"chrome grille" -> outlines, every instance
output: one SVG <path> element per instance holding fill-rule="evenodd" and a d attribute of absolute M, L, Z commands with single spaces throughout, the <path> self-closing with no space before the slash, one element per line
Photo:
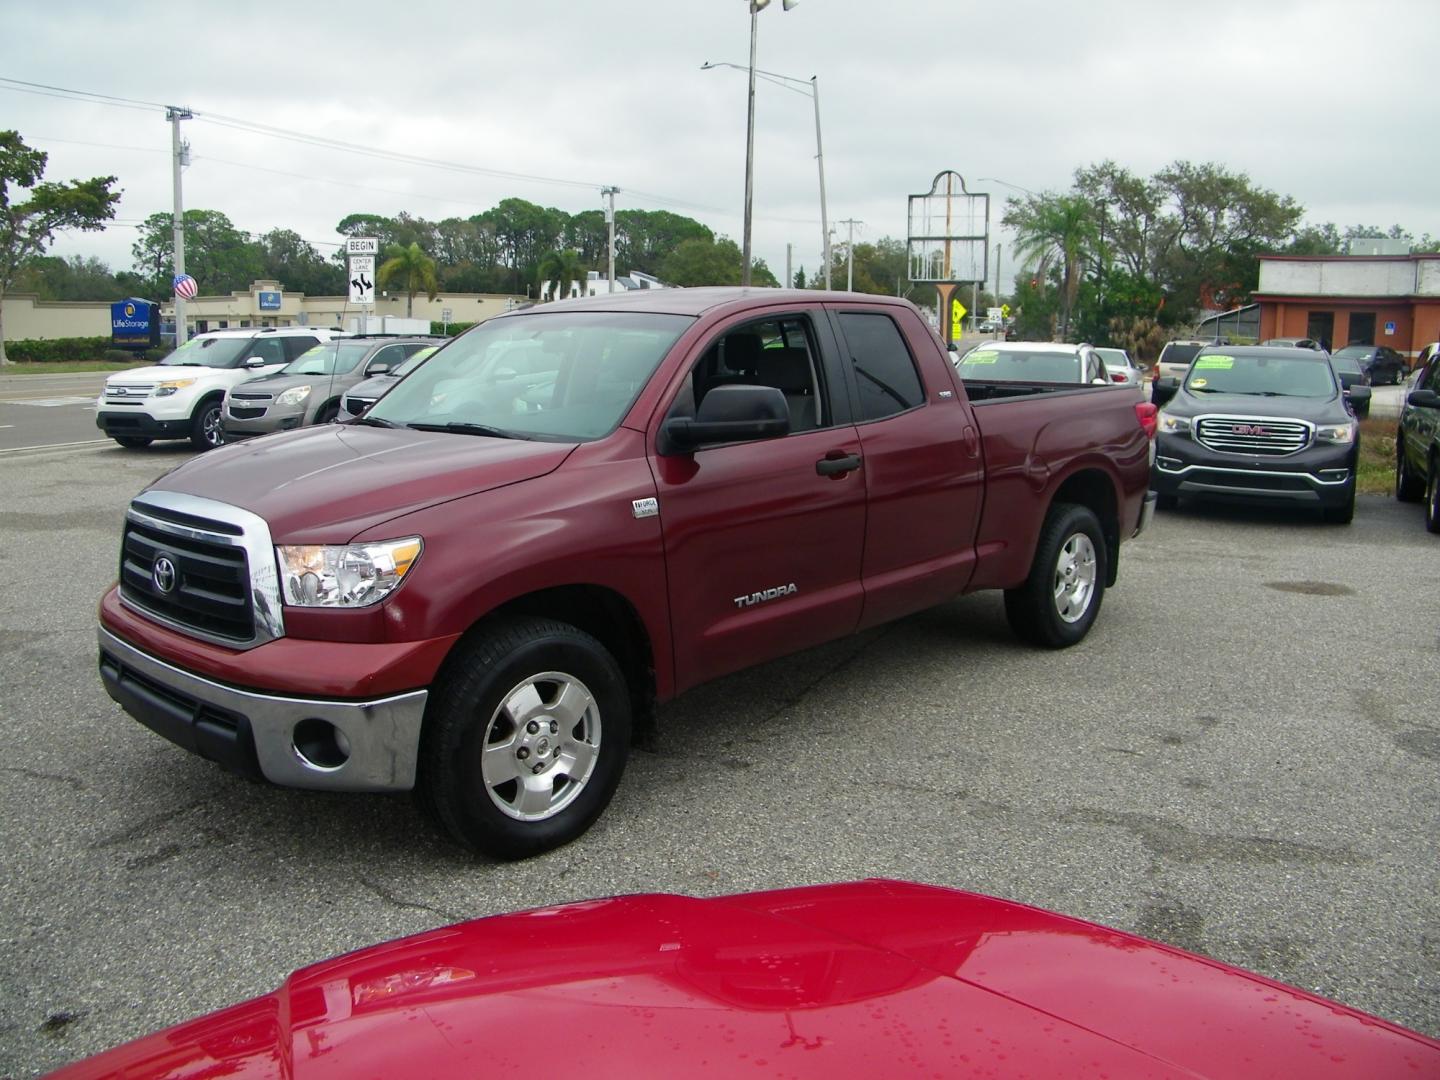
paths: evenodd
<path fill-rule="evenodd" d="M 355 416 L 361 416 L 374 404 L 377 398 L 367 398 L 351 396 L 346 396 L 343 400 L 343 404 L 346 411 Z"/>
<path fill-rule="evenodd" d="M 1247 455 L 1283 456 L 1302 450 L 1311 442 L 1313 428 L 1309 423 L 1298 420 L 1251 416 L 1207 416 L 1196 419 L 1195 436 L 1198 442 L 1214 451 Z"/>
<path fill-rule="evenodd" d="M 148 397 L 154 389 L 154 384 L 107 384 L 103 393 L 107 401 L 117 400 L 121 403 L 127 403 Z"/>

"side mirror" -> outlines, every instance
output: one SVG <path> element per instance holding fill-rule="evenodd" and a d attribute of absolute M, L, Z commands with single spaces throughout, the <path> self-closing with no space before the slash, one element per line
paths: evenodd
<path fill-rule="evenodd" d="M 1425 408 L 1440 408 L 1440 394 L 1432 390 L 1414 390 L 1407 397 L 1407 403 L 1413 406 Z"/>
<path fill-rule="evenodd" d="M 258 368 L 267 366 L 272 362 L 263 357 L 257 356 L 251 356 L 245 360 L 243 366 L 248 369 Z"/>
<path fill-rule="evenodd" d="M 1370 401 L 1372 394 L 1370 386 L 1356 385 L 1344 391 L 1345 398 L 1356 404 L 1368 403 Z"/>
<path fill-rule="evenodd" d="M 685 453 L 705 444 L 750 441 L 786 435 L 790 428 L 788 407 L 783 393 L 777 388 L 738 384 L 713 387 L 704 397 L 695 417 L 673 417 L 663 423 L 659 450 L 662 454 Z"/>
<path fill-rule="evenodd" d="M 1152 404 L 1162 405 L 1172 399 L 1178 392 L 1181 381 L 1175 377 L 1163 377 L 1155 380 L 1152 386 Z"/>
<path fill-rule="evenodd" d="M 372 361 L 367 364 L 363 371 L 363 376 L 367 378 L 373 376 L 387 373 L 391 371 L 393 365 L 384 359 Z"/>

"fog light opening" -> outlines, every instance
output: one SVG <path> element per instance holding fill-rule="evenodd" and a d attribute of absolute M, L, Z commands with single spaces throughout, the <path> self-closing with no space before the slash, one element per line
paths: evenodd
<path fill-rule="evenodd" d="M 296 724 L 293 733 L 293 746 L 296 754 L 307 766 L 326 771 L 333 771 L 345 765 L 351 754 L 351 743 L 342 731 L 327 721 L 316 718 L 307 718 Z"/>

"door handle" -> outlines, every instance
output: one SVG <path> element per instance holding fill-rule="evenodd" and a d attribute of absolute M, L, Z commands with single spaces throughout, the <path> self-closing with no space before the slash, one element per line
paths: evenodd
<path fill-rule="evenodd" d="M 843 456 L 829 457 L 818 460 L 815 467 L 818 475 L 825 476 L 838 476 L 859 469 L 862 463 L 862 457 L 858 454 L 848 454 Z"/>

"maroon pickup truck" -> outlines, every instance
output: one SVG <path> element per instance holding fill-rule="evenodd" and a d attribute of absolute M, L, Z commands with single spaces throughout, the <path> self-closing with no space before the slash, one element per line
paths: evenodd
<path fill-rule="evenodd" d="M 1145 525 L 1154 408 L 1122 387 L 961 381 L 939 340 L 908 302 L 851 294 L 732 289 L 653 290 L 553 304 L 494 318 L 445 346 L 358 420 L 260 438 L 191 460 L 134 498 L 126 517 L 118 583 L 100 602 L 100 672 L 109 696 L 156 733 L 224 767 L 287 786 L 344 791 L 416 791 L 422 806 L 460 842 L 500 858 L 531 855 L 576 838 L 600 815 L 621 780 L 633 728 L 652 719 L 656 705 L 705 680 L 883 623 L 978 589 L 1004 589 L 1008 621 L 1023 640 L 1055 648 L 1083 639 L 1116 577 L 1121 544 Z"/>

